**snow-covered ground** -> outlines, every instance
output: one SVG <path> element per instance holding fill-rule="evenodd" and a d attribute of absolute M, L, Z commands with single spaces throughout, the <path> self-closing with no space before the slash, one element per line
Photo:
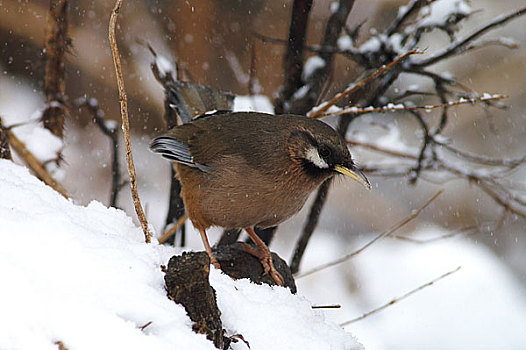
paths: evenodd
<path fill-rule="evenodd" d="M 181 253 L 175 248 L 143 243 L 142 232 L 125 213 L 94 201 L 85 207 L 65 199 L 35 178 L 24 168 L 6 160 L 0 160 L 0 277 L 2 284 L 0 291 L 0 349 L 56 349 L 58 340 L 71 349 L 214 349 L 204 336 L 193 333 L 184 309 L 167 298 L 160 264 L 166 264 L 171 255 Z M 511 274 L 487 249 L 463 239 L 445 240 L 426 245 L 412 244 L 388 239 L 380 242 L 351 262 L 298 280 L 299 296 L 294 296 L 286 289 L 255 285 L 246 280 L 234 281 L 213 269 L 210 280 L 216 291 L 224 326 L 230 334 L 242 334 L 253 349 L 346 349 L 361 348 L 355 338 L 336 325 L 372 309 L 458 266 L 463 266 L 459 272 L 377 314 L 346 327 L 369 349 L 519 349 L 526 344 L 526 298 Z M 330 260 L 347 249 L 319 233 L 310 245 L 305 260 L 305 269 Z M 312 311 L 311 304 L 342 304 L 339 310 Z M 442 235 L 438 228 L 428 228 L 418 233 L 420 237 Z M 343 276 L 352 271 L 357 284 L 352 288 Z M 239 341 L 232 349 L 247 349 L 246 345 Z"/>
<path fill-rule="evenodd" d="M 205 336 L 192 333 L 191 323 L 183 308 L 167 298 L 160 264 L 166 264 L 172 255 L 179 253 L 177 249 L 143 242 L 142 232 L 123 211 L 106 207 L 95 200 L 85 207 L 65 199 L 31 175 L 26 169 L 6 160 L 0 160 L 0 278 L 2 285 L 0 292 L 0 349 L 55 350 L 59 341 L 69 349 L 215 349 Z M 234 281 L 214 269 L 211 274 L 211 282 L 216 291 L 225 329 L 230 335 L 241 334 L 250 344 L 252 349 L 361 349 L 360 344 L 348 333 L 334 323 L 325 320 L 323 313 L 311 309 L 311 304 L 305 297 L 292 295 L 286 288 L 255 285 L 246 280 Z M 232 345 L 232 349 L 248 349 L 243 342 Z"/>
<path fill-rule="evenodd" d="M 463 237 L 426 244 L 418 244 L 390 239 L 379 241 L 350 262 L 296 280 L 298 290 L 316 304 L 342 304 L 342 309 L 327 312 L 329 317 L 339 324 L 359 316 L 392 300 L 460 266 L 461 270 L 449 276 L 378 313 L 345 327 L 353 333 L 368 350 L 377 349 L 524 349 L 526 345 L 526 297 L 521 285 L 506 266 L 485 246 L 475 244 Z M 323 262 L 332 261 L 336 252 L 341 256 L 362 246 L 374 236 L 365 237 L 353 247 L 342 247 L 340 242 L 332 242 L 321 234 L 310 243 L 304 261 L 306 270 Z M 442 236 L 445 231 L 432 227 L 416 230 L 415 237 L 428 238 Z M 353 285 L 348 282 L 354 280 Z"/>

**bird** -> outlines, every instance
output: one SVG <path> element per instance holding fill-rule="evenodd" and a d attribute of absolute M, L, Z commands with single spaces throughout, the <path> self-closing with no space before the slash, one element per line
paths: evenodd
<path fill-rule="evenodd" d="M 255 247 L 243 243 L 243 249 L 260 260 L 264 269 L 278 285 L 283 285 L 283 279 L 274 266 L 269 248 L 254 231 L 254 227 L 265 228 L 278 225 L 300 211 L 311 193 L 326 180 L 339 174 L 349 177 L 370 190 L 371 186 L 367 178 L 357 167 L 343 138 L 331 127 L 322 121 L 304 116 L 289 114 L 276 115 L 256 112 L 213 111 L 196 117 L 187 123 L 176 126 L 153 139 L 149 145 L 152 151 L 175 163 L 177 177 L 181 184 L 181 194 L 190 220 L 200 235 L 211 262 L 216 268 L 220 266 L 212 251 L 205 231 L 213 226 L 244 229 L 254 243 Z"/>

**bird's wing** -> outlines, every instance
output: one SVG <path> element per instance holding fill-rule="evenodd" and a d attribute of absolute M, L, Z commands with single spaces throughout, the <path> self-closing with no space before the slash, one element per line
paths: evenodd
<path fill-rule="evenodd" d="M 198 168 L 202 171 L 206 172 L 210 172 L 210 168 L 204 164 L 199 163 L 194 161 L 194 158 L 190 152 L 189 147 L 187 143 L 171 136 L 160 136 L 151 141 L 150 148 L 153 152 L 158 153 L 165 158 L 172 161 L 192 167 Z"/>

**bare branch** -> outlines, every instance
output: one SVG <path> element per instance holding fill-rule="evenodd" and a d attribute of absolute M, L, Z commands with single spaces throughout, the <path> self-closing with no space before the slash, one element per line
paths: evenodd
<path fill-rule="evenodd" d="M 323 63 L 315 69 L 306 77 L 304 77 L 303 86 L 300 88 L 306 91 L 296 90 L 292 96 L 290 102 L 290 108 L 286 111 L 298 114 L 304 114 L 308 112 L 316 102 L 326 81 L 332 73 L 334 57 L 334 52 L 327 51 L 320 53 L 318 57 Z M 350 12 L 354 4 L 355 0 L 340 0 L 337 7 L 330 17 L 326 24 L 324 37 L 322 43 L 322 47 L 332 48 L 336 47 L 337 41 L 341 32 L 345 27 L 345 23 Z"/>
<path fill-rule="evenodd" d="M 289 31 L 288 43 L 284 58 L 284 84 L 280 92 L 279 98 L 275 101 L 276 113 L 283 113 L 285 109 L 284 106 L 285 102 L 290 100 L 296 90 L 302 85 L 301 76 L 303 71 L 304 55 L 304 47 L 305 43 L 310 11 L 312 6 L 312 0 L 294 0 Z"/>
<path fill-rule="evenodd" d="M 385 106 L 376 107 L 372 106 L 364 107 L 356 107 L 356 106 L 347 108 L 334 112 L 316 115 L 310 117 L 319 118 L 323 118 L 329 116 L 341 115 L 346 114 L 350 115 L 363 114 L 377 112 L 385 112 L 408 111 L 416 111 L 420 110 L 429 111 L 442 108 L 450 107 L 467 104 L 474 104 L 482 102 L 486 102 L 504 99 L 509 96 L 498 94 L 490 95 L 485 93 L 483 96 L 469 99 L 463 98 L 457 100 L 435 105 L 408 106 L 401 103 L 399 104 L 393 104 L 391 103 Z"/>
<path fill-rule="evenodd" d="M 306 222 L 302 231 L 302 233 L 296 244 L 290 265 L 291 271 L 294 274 L 299 271 L 299 266 L 310 238 L 316 227 L 324 204 L 326 200 L 327 195 L 332 179 L 328 179 L 319 188 L 315 199 L 312 205 Z"/>
<path fill-rule="evenodd" d="M 424 51 L 412 50 L 398 57 L 393 61 L 387 65 L 382 67 L 359 82 L 350 86 L 340 93 L 336 94 L 333 98 L 328 101 L 321 104 L 311 109 L 307 114 L 308 117 L 315 118 L 322 117 L 322 115 L 343 98 L 360 89 L 365 86 L 374 79 L 379 76 L 386 72 L 409 56 L 415 54 L 420 54 Z M 326 114 L 323 116 L 346 114 L 346 113 L 332 113 L 330 114 Z"/>
<path fill-rule="evenodd" d="M 413 237 L 402 235 L 393 235 L 392 238 L 398 239 L 404 241 L 419 244 L 426 244 L 447 239 L 461 235 L 466 236 L 477 234 L 482 232 L 482 225 L 468 225 L 468 226 L 455 230 L 447 234 L 437 236 L 425 239 L 421 239 Z M 487 227 L 484 231 L 490 231 L 495 229 L 499 225 L 489 226 L 489 223 Z"/>
<path fill-rule="evenodd" d="M 152 233 L 149 230 L 145 215 L 141 205 L 137 187 L 137 183 L 134 163 L 132 153 L 130 135 L 130 130 L 128 112 L 127 98 L 124 86 L 124 82 L 121 65 L 120 57 L 115 37 L 115 29 L 118 16 L 122 4 L 122 0 L 117 0 L 110 16 L 109 29 L 109 39 L 116 75 L 119 94 L 120 107 L 122 120 L 122 127 L 124 136 L 126 151 L 126 156 L 130 181 L 130 186 L 135 209 L 136 212 L 144 233 L 146 244 L 151 242 Z"/>
<path fill-rule="evenodd" d="M 44 127 L 51 131 L 56 136 L 62 139 L 65 119 L 65 104 L 66 100 L 65 89 L 65 55 L 70 44 L 70 40 L 68 36 L 68 18 L 67 14 L 68 0 L 50 0 L 50 9 L 48 13 L 48 20 L 46 42 L 45 46 L 46 62 L 44 90 L 47 106 L 43 113 L 42 118 Z"/>
<path fill-rule="evenodd" d="M 188 214 L 186 212 L 184 215 L 179 218 L 178 219 L 158 240 L 160 244 L 162 244 L 166 242 L 171 236 L 175 234 L 175 233 L 185 222 L 188 218 Z"/>
<path fill-rule="evenodd" d="M 413 15 L 422 7 L 434 1 L 435 0 L 411 0 L 411 2 L 403 8 L 400 8 L 398 15 L 394 22 L 389 27 L 386 32 L 387 35 L 390 36 L 399 30 L 402 25 Z"/>
<path fill-rule="evenodd" d="M 328 263 L 324 264 L 307 271 L 296 276 L 297 279 L 302 278 L 309 275 L 314 273 L 336 265 L 346 261 L 356 256 L 368 248 L 372 245 L 377 241 L 390 235 L 401 228 L 406 225 L 413 220 L 428 206 L 439 196 L 443 193 L 443 190 L 440 190 L 428 200 L 425 204 L 401 221 L 392 227 L 388 230 L 383 232 L 357 250 L 338 259 Z"/>
<path fill-rule="evenodd" d="M 525 14 L 526 14 L 526 7 L 515 11 L 507 15 L 500 16 L 462 40 L 457 41 L 453 43 L 448 47 L 432 56 L 419 62 L 413 63 L 414 66 L 421 67 L 432 65 L 451 56 L 464 52 L 465 47 L 482 35 L 494 28 L 503 25 L 512 20 Z"/>
<path fill-rule="evenodd" d="M 111 168 L 112 180 L 110 194 L 110 201 L 109 205 L 116 208 L 119 193 L 123 186 L 122 185 L 119 156 L 119 141 L 117 124 L 112 122 L 107 122 L 104 118 L 104 112 L 99 108 L 97 100 L 86 97 L 78 98 L 75 104 L 79 107 L 86 107 L 92 116 L 95 123 L 104 134 L 109 137 L 112 145 L 112 155 Z"/>
<path fill-rule="evenodd" d="M 331 305 L 312 305 L 311 308 L 314 309 L 340 309 L 341 307 L 342 306 L 338 304 L 335 304 Z"/>
<path fill-rule="evenodd" d="M 389 149 L 384 148 L 377 145 L 351 140 L 346 140 L 347 144 L 360 147 L 389 155 L 402 158 L 412 159 L 416 160 L 417 156 Z"/>
<path fill-rule="evenodd" d="M 358 317 L 345 322 L 339 325 L 342 327 L 346 326 L 350 324 L 361 320 L 383 310 L 392 305 L 405 299 L 413 294 L 422 290 L 445 278 L 454 273 L 455 273 L 461 269 L 460 266 L 455 269 L 448 272 L 420 286 L 406 293 L 399 297 L 393 299 L 387 303 L 362 315 Z"/>

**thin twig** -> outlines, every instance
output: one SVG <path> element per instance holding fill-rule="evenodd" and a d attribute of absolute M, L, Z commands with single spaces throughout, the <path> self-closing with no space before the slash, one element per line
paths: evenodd
<path fill-rule="evenodd" d="M 351 140 L 346 140 L 347 144 L 360 147 L 393 156 L 402 158 L 413 159 L 417 159 L 417 156 L 390 149 L 383 148 L 377 145 Z"/>
<path fill-rule="evenodd" d="M 338 259 L 328 263 L 319 266 L 300 274 L 296 276 L 296 279 L 304 277 L 314 273 L 336 265 L 346 261 L 356 256 L 365 250 L 377 241 L 390 235 L 399 229 L 406 225 L 413 220 L 428 206 L 439 196 L 443 193 L 443 190 L 440 190 L 429 199 L 425 204 L 401 221 L 392 227 L 388 230 L 378 235 L 359 249 Z"/>
<path fill-rule="evenodd" d="M 471 42 L 476 39 L 490 30 L 494 28 L 502 25 L 516 18 L 526 14 L 526 7 L 511 13 L 507 15 L 500 16 L 488 24 L 479 29 L 467 37 L 462 40 L 455 42 L 445 49 L 428 58 L 413 64 L 416 67 L 420 67 L 432 65 L 449 57 L 456 54 L 463 52 L 464 47 Z"/>
<path fill-rule="evenodd" d="M 397 17 L 386 31 L 387 36 L 390 36 L 399 30 L 403 23 L 407 22 L 407 19 L 423 6 L 433 1 L 427 0 L 412 0 L 409 4 L 405 6 L 403 10 L 400 7 L 399 14 Z"/>
<path fill-rule="evenodd" d="M 130 132 L 128 113 L 127 98 L 124 86 L 124 81 L 119 53 L 115 37 L 115 29 L 118 16 L 122 4 L 122 0 L 117 0 L 110 16 L 109 29 L 109 39 L 116 75 L 119 94 L 119 98 L 122 121 L 122 127 L 124 136 L 126 151 L 126 156 L 130 181 L 130 186 L 136 213 L 141 224 L 144 234 L 146 243 L 150 243 L 152 235 L 148 228 L 148 224 L 141 204 L 137 188 L 137 182 L 131 147 Z"/>
<path fill-rule="evenodd" d="M 158 240 L 160 244 L 162 244 L 166 242 L 185 222 L 188 218 L 188 214 L 186 212 L 184 215 L 179 218 L 178 219 Z"/>
<path fill-rule="evenodd" d="M 487 157 L 475 154 L 460 150 L 446 143 L 438 142 L 434 140 L 435 143 L 443 147 L 457 156 L 469 161 L 485 165 L 496 166 L 503 166 L 513 168 L 519 165 L 526 163 L 526 155 L 519 158 L 503 159 Z"/>
<path fill-rule="evenodd" d="M 378 112 L 376 113 L 386 112 L 409 111 L 415 111 L 422 110 L 427 111 L 461 105 L 500 100 L 508 97 L 508 96 L 500 94 L 483 96 L 476 98 L 468 98 L 470 99 L 463 98 L 445 103 L 433 105 L 409 106 L 402 104 L 389 104 L 385 106 L 375 107 L 371 106 L 365 107 L 353 107 L 347 108 L 334 112 L 322 114 L 318 113 L 314 116 L 310 117 L 317 118 L 322 118 L 331 116 L 347 114 L 352 115 Z"/>
<path fill-rule="evenodd" d="M 104 134 L 110 138 L 112 146 L 112 156 L 111 169 L 112 179 L 109 205 L 116 208 L 119 193 L 123 186 L 121 178 L 119 155 L 119 143 L 118 130 L 115 123 L 115 126 L 105 121 L 104 116 L 104 112 L 99 108 L 97 100 L 93 98 L 83 97 L 76 100 L 75 104 L 79 107 L 85 106 L 91 114 L 95 123 Z"/>
<path fill-rule="evenodd" d="M 442 235 L 438 235 L 438 236 L 425 239 L 420 239 L 403 235 L 393 235 L 392 238 L 412 243 L 419 244 L 426 244 L 447 239 L 461 235 L 468 236 L 480 233 L 482 229 L 481 225 L 471 225 L 461 228 L 447 234 Z M 488 226 L 486 229 L 488 231 L 494 230 L 496 228 Z M 499 225 L 494 225 L 497 227 Z"/>
<path fill-rule="evenodd" d="M 410 291 L 406 293 L 399 297 L 393 299 L 387 303 L 360 316 L 340 324 L 341 328 L 355 322 L 365 319 L 365 318 L 383 310 L 392 305 L 405 299 L 413 294 L 422 290 L 430 286 L 452 274 L 455 273 L 461 269 L 461 265 L 455 269 L 448 272 Z"/>
<path fill-rule="evenodd" d="M 340 309 L 341 307 L 341 305 L 337 304 L 334 304 L 330 305 L 312 305 L 311 308 L 314 309 Z"/>
<path fill-rule="evenodd" d="M 55 341 L 55 343 L 54 344 L 58 346 L 58 350 L 68 350 L 68 349 L 64 344 L 62 341 Z"/>
<path fill-rule="evenodd" d="M 423 51 L 416 50 L 412 50 L 398 57 L 390 63 L 380 68 L 359 82 L 350 86 L 343 91 L 335 95 L 332 99 L 317 106 L 311 109 L 307 114 L 308 117 L 316 118 L 323 114 L 332 106 L 336 105 L 341 99 L 358 90 L 362 88 L 377 77 L 381 75 L 385 72 L 389 70 L 409 56 L 415 54 L 422 54 Z M 336 114 L 326 114 L 326 116 L 331 115 L 338 115 Z M 343 114 L 342 112 L 337 114 Z"/>
<path fill-rule="evenodd" d="M 24 161 L 28 166 L 37 176 L 40 179 L 45 183 L 63 196 L 63 197 L 68 198 L 67 192 L 51 175 L 46 169 L 42 163 L 34 156 L 18 138 L 9 128 L 8 133 L 10 144 L 13 149 Z"/>

